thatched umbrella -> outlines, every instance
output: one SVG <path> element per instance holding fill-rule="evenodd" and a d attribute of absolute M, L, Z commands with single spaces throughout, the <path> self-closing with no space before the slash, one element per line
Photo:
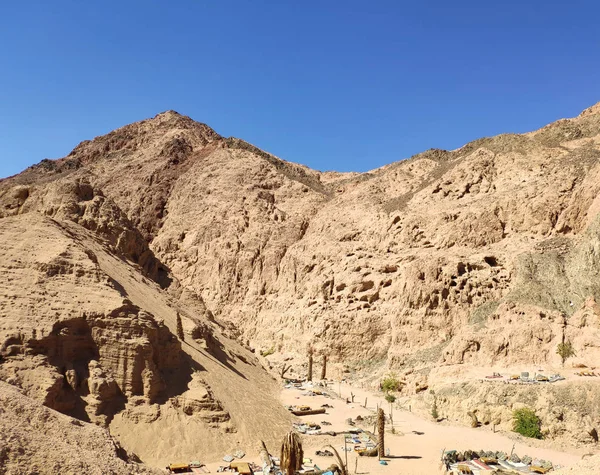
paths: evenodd
<path fill-rule="evenodd" d="M 378 442 L 378 450 L 380 458 L 385 456 L 384 443 L 385 418 L 384 412 L 382 408 L 378 408 L 377 420 Z"/>
<path fill-rule="evenodd" d="M 295 471 L 302 469 L 303 451 L 300 438 L 296 432 L 290 431 L 284 438 L 281 450 L 280 465 L 282 472 L 286 475 L 294 475 Z"/>

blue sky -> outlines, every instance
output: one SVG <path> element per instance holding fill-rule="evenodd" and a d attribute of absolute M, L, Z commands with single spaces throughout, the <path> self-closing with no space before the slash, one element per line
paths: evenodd
<path fill-rule="evenodd" d="M 209 125 L 222 135 L 239 137 L 283 158 L 322 170 L 365 171 L 433 147 L 451 149 L 482 136 L 529 131 L 562 117 L 569 117 L 600 100 L 600 37 L 597 33 L 600 4 L 590 1 L 447 1 L 413 2 L 385 1 L 179 0 L 27 1 L 0 2 L 0 176 L 11 175 L 44 158 L 57 158 L 68 154 L 77 143 L 171 108 Z"/>

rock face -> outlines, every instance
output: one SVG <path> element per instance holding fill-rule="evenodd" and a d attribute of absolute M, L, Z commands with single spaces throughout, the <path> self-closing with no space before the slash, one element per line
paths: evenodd
<path fill-rule="evenodd" d="M 63 231 L 55 220 L 34 216 L 26 221 L 9 218 L 0 221 L 0 230 L 6 259 L 0 264 L 7 278 L 3 283 L 3 290 L 8 299 L 0 304 L 5 313 L 0 332 L 0 356 L 3 360 L 0 370 L 3 378 L 24 389 L 29 394 L 37 393 L 46 406 L 86 420 L 111 417 L 122 405 L 125 397 L 144 395 L 152 404 L 165 390 L 165 375 L 180 367 L 181 344 L 164 324 L 126 299 L 116 282 L 101 270 L 94 253 L 73 241 L 62 241 Z M 15 231 L 19 233 L 18 242 L 20 248 L 14 253 Z M 48 385 L 39 385 L 39 373 L 43 373 Z M 34 285 L 22 288 L 28 280 Z M 69 294 L 73 296 L 71 302 L 65 301 Z"/>
<path fill-rule="evenodd" d="M 238 139 L 225 139 L 209 128 L 171 111 L 80 144 L 69 156 L 57 161 L 45 161 L 0 184 L 1 213 L 8 215 L 36 212 L 76 222 L 104 236 L 117 251 L 137 262 L 151 278 L 167 288 L 170 270 L 179 287 L 204 301 L 212 316 L 233 323 L 239 335 L 256 347 L 300 354 L 308 341 L 330 354 L 330 362 L 343 362 L 360 371 L 366 359 L 400 370 L 418 365 L 461 363 L 473 358 L 483 363 L 556 362 L 556 343 L 576 334 L 569 317 L 584 308 L 586 300 L 600 297 L 595 281 L 599 174 L 600 115 L 595 105 L 577 118 L 561 120 L 533 133 L 480 139 L 454 151 L 433 150 L 365 174 L 322 173 L 280 160 Z M 577 354 L 583 363 L 592 363 L 598 347 L 595 341 Z M 593 305 L 585 310 L 595 315 L 584 322 L 593 329 L 597 318 Z"/>
<path fill-rule="evenodd" d="M 283 433 L 291 418 L 278 402 L 275 384 L 247 349 L 228 339 L 218 325 L 205 317 L 206 309 L 200 298 L 171 279 L 171 294 L 152 281 L 146 269 L 131 254 L 123 254 L 113 240 L 95 227 L 84 227 L 78 219 L 50 217 L 36 211 L 0 218 L 0 379 L 18 388 L 22 394 L 47 407 L 84 421 L 108 427 L 119 435 L 127 450 L 132 449 L 145 461 L 160 468 L 178 456 L 183 460 L 211 456 L 229 448 L 233 439 L 250 444 L 256 432 L 273 443 Z M 146 426 L 158 423 L 165 434 L 172 432 L 190 441 L 211 438 L 214 442 L 199 448 L 197 444 L 181 445 L 175 437 L 155 447 L 156 436 Z M 188 334 L 184 348 L 174 333 L 177 313 L 182 315 Z M 11 473 L 29 473 L 25 458 L 17 458 Z M 266 413 L 274 414 L 277 420 L 255 429 L 260 420 L 266 419 Z M 118 231 L 119 215 L 109 226 Z M 10 449 L 19 451 L 15 440 L 10 439 Z M 45 468 L 37 473 L 55 473 L 55 469 Z M 233 383 L 241 392 L 229 391 Z"/>
<path fill-rule="evenodd" d="M 439 366 L 478 365 L 560 364 L 557 344 L 570 339 L 577 355 L 570 362 L 593 367 L 600 355 L 600 289 L 597 279 L 600 262 L 600 110 L 595 105 L 574 119 L 564 119 L 525 135 L 509 134 L 477 140 L 453 151 L 432 150 L 364 174 L 322 173 L 277 158 L 239 139 L 221 137 L 209 127 L 170 111 L 80 144 L 66 157 L 55 161 L 46 160 L 0 183 L 0 232 L 7 298 L 1 300 L 2 375 L 63 412 L 74 411 L 81 400 L 90 419 L 104 415 L 108 421 L 118 409 L 104 408 L 141 395 L 151 403 L 178 397 L 168 376 L 186 360 L 174 338 L 174 307 L 184 315 L 185 353 L 195 362 L 201 353 L 228 362 L 255 358 L 246 349 L 231 351 L 228 337 L 236 337 L 254 350 L 269 353 L 271 363 L 286 360 L 299 368 L 309 341 L 317 354 L 326 354 L 334 375 L 344 371 L 373 376 L 390 367 L 411 381 L 405 392 L 414 393 L 428 387 L 431 370 Z M 51 258 L 30 242 L 61 234 L 70 244 L 52 247 Z M 27 281 L 38 300 L 20 298 L 17 290 Z M 53 301 L 73 294 L 77 305 L 57 307 Z M 194 413 L 196 405 L 171 401 L 171 407 Z M 234 402 L 221 404 L 235 426 Z M 103 302 L 88 306 L 85 286 Z M 220 401 L 218 380 L 205 381 Z M 127 263 L 127 268 L 111 263 L 115 255 Z M 20 318 L 8 318 L 16 304 Z M 193 370 L 182 379 L 192 381 Z"/>
<path fill-rule="evenodd" d="M 135 463 L 106 430 L 96 426 L 82 423 L 78 420 L 55 412 L 25 396 L 8 384 L 0 381 L 0 440 L 2 444 L 0 448 L 0 472 L 9 475 L 18 475 L 32 473 L 86 473 L 100 475 L 109 473 L 116 474 L 157 474 L 162 472 Z"/>
<path fill-rule="evenodd" d="M 472 413 L 476 418 L 477 424 L 485 430 L 490 430 L 494 425 L 494 430 L 509 432 L 513 430 L 513 411 L 525 407 L 534 408 L 542 423 L 541 429 L 545 439 L 566 442 L 572 446 L 594 446 L 595 442 L 592 432 L 599 424 L 598 415 L 600 411 L 600 392 L 594 382 L 579 381 L 540 387 L 531 385 L 504 384 L 496 381 L 462 381 L 453 384 L 437 385 L 434 391 L 424 391 L 414 398 L 412 407 L 421 412 L 424 417 L 431 418 L 431 409 L 435 400 L 438 410 L 439 417 L 465 425 L 471 425 Z"/>

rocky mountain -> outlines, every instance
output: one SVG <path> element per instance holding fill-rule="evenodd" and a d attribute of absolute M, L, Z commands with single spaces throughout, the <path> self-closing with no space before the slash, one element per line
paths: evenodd
<path fill-rule="evenodd" d="M 134 425 L 162 419 L 166 431 L 170 414 L 199 413 L 198 424 L 217 426 L 224 436 L 212 449 L 223 447 L 237 437 L 257 438 L 251 429 L 276 408 L 273 383 L 260 366 L 292 363 L 295 373 L 302 373 L 308 345 L 329 357 L 331 374 L 375 378 L 391 368 L 403 378 L 405 395 L 418 394 L 444 377 L 439 372 L 466 364 L 477 367 L 558 364 L 557 344 L 572 341 L 576 364 L 594 366 L 600 355 L 600 259 L 600 103 L 572 119 L 563 119 L 534 132 L 479 139 L 453 151 L 431 150 L 367 173 L 319 172 L 278 158 L 239 139 L 222 137 L 207 126 L 171 110 L 78 145 L 66 158 L 44 161 L 0 182 L 0 289 L 0 379 L 19 387 L 24 394 L 66 414 L 106 425 L 145 461 L 144 443 L 134 438 Z M 184 326 L 185 341 L 175 338 L 178 313 Z M 600 423 L 587 413 L 577 415 L 589 425 Z M 240 410 L 248 402 L 256 411 Z"/>

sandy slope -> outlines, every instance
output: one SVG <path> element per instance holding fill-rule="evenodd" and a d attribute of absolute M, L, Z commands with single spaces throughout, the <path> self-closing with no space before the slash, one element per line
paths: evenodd
<path fill-rule="evenodd" d="M 48 473 L 70 475 L 80 474 L 101 475 L 158 474 L 159 472 L 143 466 L 125 461 L 127 456 L 105 430 L 92 424 L 84 423 L 45 407 L 17 391 L 13 386 L 0 382 L 0 473 L 8 475 L 27 475 L 37 473 Z"/>
<path fill-rule="evenodd" d="M 219 354 L 213 355 L 189 336 L 182 345 L 182 349 L 191 359 L 202 380 L 207 383 L 214 395 L 231 417 L 230 423 L 225 427 L 211 428 L 207 423 L 181 413 L 166 405 L 160 408 L 161 416 L 151 422 L 142 422 L 133 423 L 122 414 L 117 415 L 110 428 L 126 449 L 133 451 L 148 464 L 161 467 L 176 459 L 205 459 L 240 445 L 253 444 L 258 437 L 272 443 L 289 426 L 290 416 L 277 402 L 277 386 L 251 353 L 236 342 L 220 335 L 222 348 Z M 86 232 L 73 226 L 71 230 L 84 241 L 86 246 L 96 253 L 100 268 L 118 282 L 133 303 L 161 318 L 174 334 L 176 330 L 176 311 L 179 307 L 172 301 L 154 284 L 150 283 L 123 265 L 122 260 L 104 251 L 98 243 L 86 236 Z M 180 398 L 193 397 L 192 391 L 183 391 Z M 185 319 L 185 309 L 181 309 Z M 186 327 L 192 323 L 186 322 Z"/>
<path fill-rule="evenodd" d="M 278 387 L 249 350 L 227 337 L 224 330 L 197 314 L 195 306 L 188 306 L 142 275 L 139 268 L 112 251 L 105 241 L 79 225 L 69 221 L 56 221 L 35 213 L 0 220 L 0 288 L 5 298 L 0 300 L 0 332 L 3 336 L 0 375 L 39 401 L 67 413 L 75 413 L 78 407 L 101 407 L 105 400 L 92 398 L 92 360 L 98 359 L 108 375 L 98 383 L 103 389 L 117 381 L 128 400 L 113 419 L 113 412 L 107 413 L 110 429 L 127 451 L 133 452 L 150 465 L 162 467 L 174 459 L 208 459 L 238 446 L 254 445 L 259 437 L 271 443 L 283 435 L 291 418 L 278 402 Z M 175 334 L 177 311 L 182 315 L 187 337 L 180 345 L 183 352 L 175 371 L 163 370 L 165 387 L 150 401 L 146 393 L 147 387 L 157 383 L 160 371 L 151 360 L 159 361 L 161 351 L 173 351 L 173 345 L 151 347 L 149 341 L 164 323 Z M 144 312 L 149 328 L 131 326 L 139 316 L 112 315 L 113 309 L 124 306 Z M 201 339 L 193 339 L 190 334 L 198 322 L 211 326 L 210 347 Z M 127 389 L 138 377 L 143 377 L 143 394 Z M 106 332 L 110 325 L 119 323 L 113 332 Z M 78 327 L 62 327 L 79 321 Z M 100 325 L 87 330 L 87 324 Z M 86 413 L 79 411 L 79 417 L 86 418 Z"/>

